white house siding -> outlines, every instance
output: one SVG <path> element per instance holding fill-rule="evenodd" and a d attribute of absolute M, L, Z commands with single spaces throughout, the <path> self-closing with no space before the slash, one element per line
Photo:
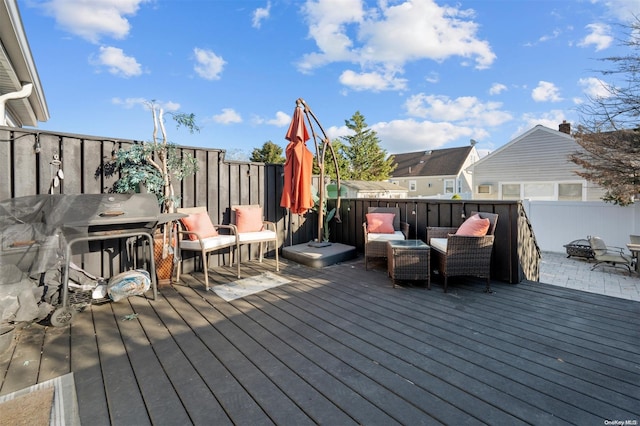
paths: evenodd
<path fill-rule="evenodd" d="M 583 201 L 594 201 L 599 200 L 603 193 L 601 189 L 583 179 L 574 173 L 578 166 L 569 161 L 568 155 L 582 148 L 570 135 L 538 125 L 498 150 L 484 158 L 471 167 L 473 183 L 473 193 L 475 199 L 501 199 L 500 188 L 501 184 L 514 183 L 583 183 Z M 491 185 L 491 194 L 478 194 L 477 189 L 478 185 Z"/>

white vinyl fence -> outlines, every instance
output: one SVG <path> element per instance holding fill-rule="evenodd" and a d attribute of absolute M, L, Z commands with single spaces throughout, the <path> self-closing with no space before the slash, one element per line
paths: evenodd
<path fill-rule="evenodd" d="M 600 236 L 608 246 L 614 246 L 626 248 L 630 234 L 640 235 L 640 205 L 636 204 L 625 207 L 616 206 L 610 203 L 594 202 L 531 201 L 526 199 L 523 203 L 539 246 L 542 251 L 558 252 L 566 252 L 564 245 L 578 239 L 585 239 L 589 236 Z"/>

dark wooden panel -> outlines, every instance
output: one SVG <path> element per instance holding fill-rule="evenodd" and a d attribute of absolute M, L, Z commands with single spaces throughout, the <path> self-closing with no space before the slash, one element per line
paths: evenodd
<path fill-rule="evenodd" d="M 74 138 L 63 138 L 61 145 L 61 157 L 62 163 L 61 168 L 64 174 L 64 178 L 61 182 L 61 192 L 67 194 L 79 194 L 83 193 L 82 183 L 83 177 L 83 169 L 86 165 L 83 160 L 83 149 L 84 145 L 81 140 Z M 95 172 L 95 170 L 90 171 Z"/>
<path fill-rule="evenodd" d="M 208 156 L 206 151 L 196 150 L 191 150 L 188 152 L 196 158 L 198 166 L 198 171 L 195 176 L 191 177 L 191 176 L 186 177 L 183 187 L 185 188 L 189 188 L 189 183 L 193 180 L 194 189 L 193 202 L 189 201 L 184 205 L 201 206 L 207 206 L 209 196 L 207 183 L 208 181 L 208 175 L 210 172 L 207 161 Z M 186 191 L 182 193 L 186 196 Z"/>
<path fill-rule="evenodd" d="M 60 139 L 58 136 L 49 134 L 41 134 L 39 138 L 41 149 L 40 155 L 38 157 L 37 179 L 38 191 L 39 194 L 58 194 L 62 193 L 62 183 L 54 188 L 54 177 L 59 167 L 53 163 L 62 162 L 62 154 L 60 148 Z"/>
<path fill-rule="evenodd" d="M 12 192 L 14 197 L 33 195 L 40 193 L 38 185 L 38 174 L 39 164 L 50 161 L 51 157 L 51 147 L 41 143 L 42 147 L 42 151 L 38 154 L 34 153 L 35 135 L 31 133 L 21 132 L 14 132 L 13 157 L 12 168 L 0 172 L 6 174 L 13 173 L 13 177 L 14 187 Z M 39 136 L 42 140 L 43 135 Z"/>
<path fill-rule="evenodd" d="M 13 136 L 14 137 L 13 132 L 4 129 L 0 129 L 0 200 L 7 199 L 12 197 L 12 192 L 13 180 L 10 172 L 13 167 L 12 148 L 14 144 Z"/>

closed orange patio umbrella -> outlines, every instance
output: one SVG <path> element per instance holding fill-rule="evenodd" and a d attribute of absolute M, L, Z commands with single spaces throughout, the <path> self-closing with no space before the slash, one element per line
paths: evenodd
<path fill-rule="evenodd" d="M 289 209 L 292 213 L 299 214 L 305 214 L 314 204 L 312 194 L 311 180 L 313 164 L 313 155 L 308 149 L 305 142 L 310 139 L 304 122 L 305 117 L 301 103 L 297 103 L 291 123 L 287 132 L 285 138 L 290 141 L 286 148 L 286 161 L 284 167 L 284 185 L 280 205 Z"/>

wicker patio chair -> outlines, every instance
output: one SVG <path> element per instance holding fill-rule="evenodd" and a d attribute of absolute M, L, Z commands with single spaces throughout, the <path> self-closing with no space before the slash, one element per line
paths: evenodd
<path fill-rule="evenodd" d="M 454 235 L 459 228 L 453 227 L 426 227 L 427 242 L 431 247 L 431 263 L 444 279 L 444 292 L 447 292 L 448 278 L 454 276 L 473 276 L 486 279 L 486 292 L 491 292 L 490 283 L 491 257 L 494 240 L 494 233 L 498 216 L 497 214 L 478 212 L 481 218 L 489 219 L 489 228 L 485 236 L 470 236 Z M 472 212 L 471 217 L 476 213 Z"/>
<path fill-rule="evenodd" d="M 399 240 L 403 240 L 407 239 L 409 231 L 409 223 L 401 221 L 400 210 L 398 207 L 368 207 L 368 213 L 391 213 L 395 215 L 393 219 L 393 233 L 381 233 L 369 232 L 369 227 L 367 221 L 363 222 L 364 235 L 365 265 L 365 269 L 368 269 L 368 262 L 369 258 L 387 258 L 387 241 Z"/>

